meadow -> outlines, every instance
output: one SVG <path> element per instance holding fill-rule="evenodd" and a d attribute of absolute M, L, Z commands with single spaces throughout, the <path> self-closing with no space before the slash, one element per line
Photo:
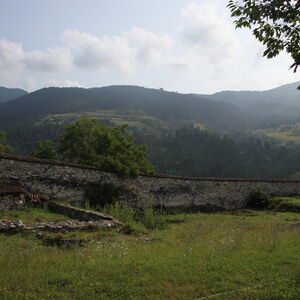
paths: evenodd
<path fill-rule="evenodd" d="M 9 235 L 0 234 L 0 299 L 299 299 L 300 291 L 300 215 L 296 213 L 265 211 L 241 210 L 232 212 L 204 214 L 192 214 L 164 215 L 159 218 L 164 221 L 162 229 L 155 229 L 139 224 L 131 224 L 132 231 L 126 231 L 123 227 L 116 229 L 102 229 L 86 232 L 69 232 L 64 236 L 85 238 L 89 241 L 85 247 L 64 248 L 44 246 L 42 239 L 32 233 Z M 35 217 L 42 218 L 41 213 L 34 212 Z M 47 212 L 47 220 L 51 220 L 51 214 Z"/>
<path fill-rule="evenodd" d="M 291 143 L 299 144 L 300 142 L 300 124 L 298 123 L 294 123 L 290 124 L 286 124 L 276 127 L 265 129 L 260 129 L 253 132 L 254 135 L 266 137 L 274 139 L 282 143 L 283 144 Z"/>

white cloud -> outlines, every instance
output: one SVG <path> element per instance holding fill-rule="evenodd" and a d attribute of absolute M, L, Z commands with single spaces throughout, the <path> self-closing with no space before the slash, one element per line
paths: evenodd
<path fill-rule="evenodd" d="M 22 59 L 23 55 L 22 45 L 18 43 L 11 42 L 4 39 L 0 39 L 0 79 L 4 80 L 13 78 L 21 71 L 22 67 L 21 63 L 20 65 L 20 60 Z"/>
<path fill-rule="evenodd" d="M 22 60 L 23 64 L 28 68 L 26 69 L 41 72 L 51 72 L 63 70 L 69 68 L 71 65 L 71 58 L 70 53 L 68 49 L 56 47 L 57 48 L 47 49 L 46 51 L 42 51 L 38 50 L 29 52 L 25 54 Z"/>
<path fill-rule="evenodd" d="M 90 70 L 111 71 L 111 70 L 129 73 L 141 66 L 152 65 L 160 66 L 168 64 L 169 52 L 173 42 L 171 38 L 166 34 L 155 34 L 140 28 L 134 27 L 132 30 L 124 32 L 118 36 L 110 37 L 105 36 L 99 37 L 87 33 L 74 30 L 67 30 L 61 35 L 61 39 L 67 47 L 71 49 L 74 56 L 74 63 L 77 67 Z"/>
<path fill-rule="evenodd" d="M 105 36 L 100 38 L 90 34 L 73 30 L 66 30 L 61 37 L 61 38 L 64 43 L 74 51 L 74 64 L 78 67 L 91 70 L 115 70 L 124 72 L 128 72 L 132 71 L 133 67 L 132 63 L 133 55 L 132 51 L 129 47 L 126 40 L 120 37 L 109 37 Z"/>
<path fill-rule="evenodd" d="M 233 34 L 229 24 L 225 19 L 220 17 L 217 9 L 214 5 L 214 3 L 198 3 L 192 2 L 185 7 L 182 12 L 182 18 L 185 24 L 184 28 L 181 31 L 181 35 L 186 42 L 193 47 L 193 51 L 200 55 L 209 58 L 212 63 L 219 63 L 225 61 L 233 56 L 235 53 L 238 42 L 236 36 Z"/>
<path fill-rule="evenodd" d="M 51 87 L 83 87 L 83 85 L 82 85 L 77 81 L 65 80 L 61 81 L 57 80 L 49 80 L 46 85 L 46 86 Z"/>
<path fill-rule="evenodd" d="M 132 30 L 124 34 L 125 37 L 132 46 L 132 49 L 135 54 L 135 58 L 138 63 L 145 64 L 161 64 L 165 58 L 166 55 L 168 55 L 168 51 L 171 47 L 173 43 L 172 39 L 168 35 L 164 33 L 157 35 L 149 31 L 140 28 L 134 27 Z"/>
<path fill-rule="evenodd" d="M 32 71 L 43 72 L 54 72 L 66 69 L 71 66 L 71 60 L 69 50 L 64 48 L 54 48 L 43 51 L 39 50 L 27 52 L 24 52 L 22 44 L 9 41 L 4 39 L 0 39 L 0 79 L 8 85 L 20 83 L 26 90 L 31 90 L 35 89 L 35 80 L 30 76 L 28 76 L 28 72 Z M 23 80 L 18 80 L 21 75 L 25 76 Z"/>

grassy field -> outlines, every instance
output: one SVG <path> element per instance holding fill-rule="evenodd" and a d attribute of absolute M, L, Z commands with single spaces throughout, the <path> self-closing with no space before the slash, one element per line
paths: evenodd
<path fill-rule="evenodd" d="M 91 238 L 87 246 L 68 249 L 43 246 L 42 240 L 32 234 L 0 235 L 0 299 L 206 299 L 202 297 L 215 295 L 212 299 L 299 299 L 300 291 L 300 215 L 295 213 L 260 212 L 247 210 L 228 213 L 163 216 L 168 222 L 166 229 L 149 231 L 143 228 L 132 234 L 125 234 L 112 229 L 81 233 L 68 233 L 67 236 Z"/>
<path fill-rule="evenodd" d="M 17 220 L 21 220 L 25 223 L 23 224 L 29 225 L 44 222 L 51 222 L 62 221 L 68 219 L 68 218 L 62 215 L 53 213 L 43 209 L 30 208 L 26 208 L 22 210 L 16 210 L 0 211 L 0 220 L 4 220 L 3 219 L 11 221 Z"/>
<path fill-rule="evenodd" d="M 70 122 L 74 122 L 81 117 L 84 116 L 102 121 L 109 120 L 112 124 L 117 125 L 122 125 L 126 124 L 130 127 L 144 129 L 150 129 L 169 130 L 171 125 L 169 123 L 151 116 L 143 114 L 142 112 L 128 109 L 117 109 L 113 110 L 99 110 L 88 112 L 80 113 L 82 112 L 73 113 L 57 114 L 53 114 L 46 117 L 37 122 L 36 125 L 40 125 L 44 123 L 48 123 L 55 124 L 64 125 Z"/>
<path fill-rule="evenodd" d="M 296 144 L 300 144 L 300 123 L 296 123 L 294 124 L 287 124 L 272 128 L 266 129 L 261 129 L 254 131 L 254 135 L 263 136 L 278 140 L 284 144 L 291 142 L 295 143 Z"/>

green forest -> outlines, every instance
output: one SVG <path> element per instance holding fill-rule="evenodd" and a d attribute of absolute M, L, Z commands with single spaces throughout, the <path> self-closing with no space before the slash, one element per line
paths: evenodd
<path fill-rule="evenodd" d="M 8 146 L 3 150 L 12 152 L 8 145 L 12 147 L 17 155 L 33 155 L 44 142 L 49 140 L 55 149 L 59 149 L 62 137 L 68 127 L 79 119 L 94 120 L 102 128 L 109 128 L 113 131 L 120 131 L 116 141 L 130 136 L 131 144 L 145 145 L 143 160 L 147 156 L 156 173 L 196 177 L 221 177 L 294 178 L 299 176 L 300 145 L 297 130 L 300 123 L 300 105 L 296 102 L 299 92 L 296 87 L 299 83 L 295 83 L 264 92 L 223 92 L 212 95 L 202 95 L 182 94 L 133 86 L 116 86 L 90 89 L 74 88 L 46 88 L 5 101 L 0 106 L 0 128 L 6 135 L 6 142 L 2 134 L 2 143 Z M 75 160 L 56 151 L 56 155 L 48 158 L 52 158 L 89 164 L 89 160 Z M 107 164 L 98 162 L 93 164 L 109 171 L 131 173 Z M 69 138 L 69 144 L 78 145 L 85 139 L 74 132 Z M 150 163 L 146 169 L 135 168 L 132 174 L 137 174 L 150 169 Z M 118 145 L 113 147 L 109 155 L 113 161 L 112 152 L 118 154 Z M 281 110 L 279 101 L 284 96 L 286 105 Z M 127 157 L 133 157 L 132 153 L 127 152 Z M 101 162 L 101 154 L 96 157 Z M 126 161 L 124 153 L 121 160 Z M 244 99 L 248 99 L 246 106 Z"/>

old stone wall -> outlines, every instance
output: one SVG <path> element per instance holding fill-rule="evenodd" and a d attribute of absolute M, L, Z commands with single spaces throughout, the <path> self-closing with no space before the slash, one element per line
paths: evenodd
<path fill-rule="evenodd" d="M 118 223 L 116 219 L 113 217 L 109 215 L 100 212 L 94 211 L 90 211 L 88 210 L 61 204 L 60 203 L 50 202 L 48 206 L 49 209 L 53 212 L 68 216 L 72 218 L 73 219 L 77 219 L 83 221 L 112 221 L 116 223 Z"/>
<path fill-rule="evenodd" d="M 300 180 L 274 180 L 215 178 L 192 178 L 161 175 L 149 176 L 140 176 L 136 179 L 122 179 L 112 174 L 104 172 L 94 167 L 43 160 L 27 157 L 20 157 L 12 155 L 0 154 L 0 180 L 19 185 L 32 193 L 47 196 L 51 199 L 69 202 L 71 204 L 80 204 L 84 198 L 86 183 L 109 183 L 120 188 L 120 199 L 130 205 L 141 208 L 150 203 L 155 206 L 171 209 L 196 210 L 210 209 L 224 209 L 228 210 L 244 207 L 251 192 L 260 190 L 272 195 L 284 196 L 293 195 L 300 195 Z"/>
<path fill-rule="evenodd" d="M 0 210 L 1 210 L 20 209 L 24 204 L 24 195 L 10 194 L 0 194 Z"/>

